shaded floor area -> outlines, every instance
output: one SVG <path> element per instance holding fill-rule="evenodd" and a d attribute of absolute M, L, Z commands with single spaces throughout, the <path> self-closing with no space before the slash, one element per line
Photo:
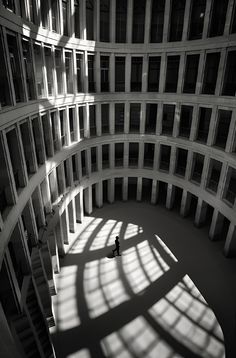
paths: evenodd
<path fill-rule="evenodd" d="M 168 211 L 162 207 L 143 203 L 129 202 L 118 202 L 94 210 L 91 216 L 85 218 L 83 224 L 78 224 L 77 237 L 66 256 L 61 262 L 61 271 L 57 278 L 58 295 L 54 297 L 54 306 L 57 326 L 51 331 L 57 358 L 89 358 L 110 357 L 114 358 L 151 357 L 169 358 L 176 357 L 224 357 L 226 348 L 226 357 L 236 357 L 235 326 L 236 288 L 235 290 L 236 260 L 225 259 L 222 253 L 222 242 L 210 242 L 205 230 L 195 228 L 191 220 L 183 219 L 174 211 Z M 116 234 L 120 236 L 121 257 L 111 257 Z"/>

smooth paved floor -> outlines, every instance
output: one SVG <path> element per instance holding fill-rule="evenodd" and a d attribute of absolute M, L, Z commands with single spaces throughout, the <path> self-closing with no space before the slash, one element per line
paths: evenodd
<path fill-rule="evenodd" d="M 207 228 L 197 229 L 190 218 L 185 220 L 174 211 L 169 211 L 161 206 L 153 206 L 147 203 L 125 202 L 119 202 L 94 210 L 90 216 L 85 217 L 83 224 L 77 224 L 77 233 L 70 236 L 74 242 L 65 258 L 61 262 L 61 271 L 57 278 L 58 295 L 54 297 L 54 306 L 57 324 L 51 331 L 57 358 L 95 358 L 106 357 L 119 358 L 144 357 L 162 358 L 185 357 L 224 357 L 231 358 L 236 357 L 236 317 L 235 313 L 236 303 L 236 259 L 225 259 L 222 253 L 223 242 L 211 242 L 207 235 Z M 112 258 L 112 251 L 116 234 L 120 236 L 121 256 Z"/>

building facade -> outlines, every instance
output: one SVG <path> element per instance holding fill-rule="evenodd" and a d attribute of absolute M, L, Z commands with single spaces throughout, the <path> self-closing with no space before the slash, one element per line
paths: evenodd
<path fill-rule="evenodd" d="M 235 256 L 236 250 L 236 0 L 93 0 L 0 0 L 0 269 L 1 332 L 0 345 L 5 357 L 55 357 L 48 329 L 55 323 L 51 297 L 56 294 L 55 274 L 60 270 L 59 256 L 64 256 L 70 243 L 70 232 L 75 232 L 76 224 L 83 221 L 84 212 L 90 214 L 94 207 L 101 207 L 105 201 L 111 203 L 118 199 L 148 200 L 153 204 L 163 201 L 169 210 L 176 204 L 182 217 L 193 213 L 195 226 L 201 226 L 206 220 L 210 220 L 209 236 L 212 241 L 222 237 L 225 241 L 224 252 L 226 256 Z"/>

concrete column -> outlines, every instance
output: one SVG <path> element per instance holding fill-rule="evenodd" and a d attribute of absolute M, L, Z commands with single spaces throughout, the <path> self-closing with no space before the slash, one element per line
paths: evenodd
<path fill-rule="evenodd" d="M 175 196 L 175 186 L 171 184 L 168 183 L 167 189 L 166 206 L 167 209 L 171 210 L 173 207 Z"/>
<path fill-rule="evenodd" d="M 124 168 L 128 168 L 129 162 L 129 142 L 124 142 L 124 159 L 123 157 Z"/>
<path fill-rule="evenodd" d="M 215 105 L 212 110 L 210 123 L 209 128 L 208 134 L 207 143 L 208 146 L 212 146 L 214 143 L 216 131 L 218 119 L 217 118 L 217 108 Z"/>
<path fill-rule="evenodd" d="M 220 199 L 222 199 L 228 187 L 229 181 L 228 168 L 228 164 L 227 162 L 223 162 L 220 175 L 217 192 L 217 194 L 216 196 Z"/>
<path fill-rule="evenodd" d="M 83 221 L 84 214 L 83 205 L 83 191 L 81 190 L 75 197 L 75 204 L 76 218 L 76 222 L 78 223 L 82 223 Z"/>
<path fill-rule="evenodd" d="M 86 8 L 86 2 L 87 1 L 83 0 L 79 2 L 80 7 L 79 12 L 80 10 L 80 34 L 82 40 L 86 39 Z"/>
<path fill-rule="evenodd" d="M 190 209 L 191 201 L 191 195 L 187 190 L 183 190 L 181 202 L 180 215 L 184 217 L 186 217 L 188 214 Z"/>
<path fill-rule="evenodd" d="M 83 190 L 84 196 L 84 206 L 85 212 L 89 215 L 91 214 L 93 210 L 92 195 L 92 187 L 91 185 L 89 186 Z"/>
<path fill-rule="evenodd" d="M 90 104 L 86 103 L 85 110 L 84 126 L 84 134 L 85 138 L 89 138 L 90 136 L 90 129 L 89 125 L 90 121 L 89 116 L 89 105 Z"/>
<path fill-rule="evenodd" d="M 88 93 L 88 53 L 85 49 L 84 54 L 84 81 L 83 86 L 85 94 L 86 93 Z M 86 29 L 85 32 L 86 34 Z"/>
<path fill-rule="evenodd" d="M 69 146 L 71 144 L 70 133 L 69 116 L 69 110 L 68 105 L 64 111 L 63 110 L 64 115 L 65 131 L 65 135 L 66 141 L 65 139 L 66 146 Z"/>
<path fill-rule="evenodd" d="M 224 36 L 228 36 L 230 31 L 231 19 L 232 15 L 233 17 L 234 0 L 229 0 L 228 5 L 226 17 L 224 32 Z"/>
<path fill-rule="evenodd" d="M 192 172 L 193 158 L 193 152 L 189 150 L 188 153 L 187 158 L 187 162 L 185 174 L 185 180 L 188 181 L 190 180 Z"/>
<path fill-rule="evenodd" d="M 221 53 L 219 65 L 217 79 L 215 93 L 216 96 L 220 96 L 223 83 L 225 67 L 226 65 L 226 59 L 227 55 L 226 48 L 223 48 L 221 51 Z"/>
<path fill-rule="evenodd" d="M 62 226 L 62 222 L 60 216 L 59 219 L 55 227 L 55 235 L 56 237 L 57 245 L 59 256 L 63 256 L 62 257 L 65 255 L 64 242 L 63 231 Z"/>
<path fill-rule="evenodd" d="M 99 209 L 100 208 L 103 206 L 103 185 L 102 181 L 99 181 L 99 182 L 95 184 L 95 187 L 96 205 Z"/>
<path fill-rule="evenodd" d="M 114 169 L 115 163 L 115 143 L 113 142 L 114 143 L 110 143 L 109 148 L 109 165 L 110 169 Z"/>
<path fill-rule="evenodd" d="M 204 74 L 204 64 L 206 56 L 205 55 L 205 51 L 203 50 L 201 50 L 199 54 L 200 54 L 198 70 L 198 73 L 196 83 L 196 89 L 195 91 L 197 95 L 199 95 L 201 91 L 202 85 Z"/>
<path fill-rule="evenodd" d="M 48 237 L 48 241 L 50 253 L 52 265 L 53 271 L 53 273 L 59 273 L 60 271 L 60 265 L 59 260 L 57 243 L 56 238 L 56 230 L 52 230 L 49 235 Z"/>
<path fill-rule="evenodd" d="M 210 158 L 209 156 L 205 156 L 204 161 L 202 173 L 201 182 L 201 186 L 204 190 L 206 187 L 209 175 L 210 162 Z"/>
<path fill-rule="evenodd" d="M 110 133 L 112 136 L 115 132 L 115 107 L 114 102 L 111 102 L 109 106 L 109 123 Z"/>
<path fill-rule="evenodd" d="M 179 68 L 178 75 L 177 92 L 178 94 L 182 93 L 182 90 L 184 82 L 184 76 L 186 60 L 185 59 L 185 53 L 181 53 L 180 56 Z"/>
<path fill-rule="evenodd" d="M 76 215 L 75 202 L 73 198 L 68 205 L 68 210 L 69 224 L 69 228 L 70 232 L 73 232 L 73 234 L 76 230 Z"/>
<path fill-rule="evenodd" d="M 41 189 L 42 198 L 44 207 L 47 214 L 51 212 L 52 210 L 51 200 L 50 195 L 50 191 L 48 177 L 47 175 L 43 181 L 42 181 L 40 185 Z M 58 196 L 58 190 L 57 192 L 57 198 Z"/>
<path fill-rule="evenodd" d="M 177 157 L 176 153 L 177 155 L 177 148 L 174 146 L 172 146 L 171 149 L 170 161 L 169 172 L 172 176 L 173 175 L 175 171 Z"/>
<path fill-rule="evenodd" d="M 79 119 L 78 106 L 76 103 L 74 111 L 74 125 L 75 141 L 77 142 L 80 138 L 80 132 Z"/>
<path fill-rule="evenodd" d="M 182 41 L 187 41 L 188 39 L 188 33 L 189 25 L 191 17 L 191 1 L 186 1 L 185 6 L 184 19 L 183 30 L 182 37 Z"/>
<path fill-rule="evenodd" d="M 126 38 L 126 42 L 128 43 L 132 43 L 132 33 L 133 15 L 133 0 L 128 0 L 127 3 L 127 19 Z"/>
<path fill-rule="evenodd" d="M 125 70 L 125 92 L 130 92 L 131 80 L 131 55 L 129 54 L 126 55 Z"/>
<path fill-rule="evenodd" d="M 145 130 L 145 116 L 146 112 L 145 114 L 146 105 L 143 101 L 141 104 L 140 122 L 140 134 L 144 134 Z"/>
<path fill-rule="evenodd" d="M 156 135 L 160 135 L 162 131 L 162 121 L 163 107 L 163 103 L 159 103 L 158 106 L 157 111 L 157 115 L 156 130 Z"/>
<path fill-rule="evenodd" d="M 141 169 L 143 168 L 144 164 L 144 142 L 139 142 L 139 147 L 138 162 L 138 168 Z"/>
<path fill-rule="evenodd" d="M 157 142 L 155 144 L 154 154 L 154 158 L 153 169 L 154 171 L 158 170 L 159 166 L 160 158 L 160 144 L 161 143 Z"/>
<path fill-rule="evenodd" d="M 208 34 L 208 28 L 210 23 L 211 9 L 212 4 L 213 6 L 213 1 L 206 1 L 206 6 L 205 10 L 204 23 L 203 28 L 202 39 L 206 39 Z"/>
<path fill-rule="evenodd" d="M 236 255 L 236 227 L 232 221 L 229 227 L 225 243 L 224 250 L 224 255 L 227 257 L 235 257 Z"/>
<path fill-rule="evenodd" d="M 146 93 L 147 92 L 148 84 L 148 55 L 146 54 L 144 54 L 143 58 L 142 75 L 142 92 Z"/>
<path fill-rule="evenodd" d="M 173 137 L 178 137 L 179 133 L 180 119 L 181 107 L 180 103 L 176 103 L 175 110 L 174 124 L 173 129 Z"/>
<path fill-rule="evenodd" d="M 32 199 L 30 198 L 23 211 L 22 214 L 28 235 L 28 237 L 32 239 L 31 242 L 34 244 L 36 244 L 38 240 L 38 232 L 35 218 L 34 213 L 34 211 L 32 203 Z"/>
<path fill-rule="evenodd" d="M 110 88 L 110 92 L 115 92 L 115 54 L 113 53 L 112 52 L 109 58 L 109 72 Z M 115 0 L 113 0 L 114 3 Z"/>
<path fill-rule="evenodd" d="M 153 180 L 152 183 L 151 201 L 151 204 L 155 205 L 157 201 L 158 196 L 159 182 L 157 180 Z"/>
<path fill-rule="evenodd" d="M 124 117 L 124 133 L 127 134 L 129 133 L 129 129 L 130 117 L 130 106 L 129 102 L 125 102 L 124 115 L 125 119 Z"/>
<path fill-rule="evenodd" d="M 110 178 L 112 179 L 108 179 L 108 201 L 109 203 L 113 203 L 114 201 L 114 194 L 115 194 L 114 190 L 115 186 L 114 188 L 114 182 L 115 182 L 114 178 Z"/>
<path fill-rule="evenodd" d="M 233 151 L 234 149 L 236 135 L 236 109 L 233 109 L 231 119 L 229 130 L 229 132 L 226 144 L 225 151 L 225 152 L 229 153 Z"/>
<path fill-rule="evenodd" d="M 127 201 L 128 197 L 128 177 L 124 177 L 123 179 L 122 194 L 122 199 L 123 201 Z"/>
<path fill-rule="evenodd" d="M 207 203 L 200 198 L 198 198 L 198 201 L 195 215 L 194 224 L 195 226 L 199 227 L 203 225 L 206 220 L 207 208 Z"/>
<path fill-rule="evenodd" d="M 144 42 L 146 44 L 148 44 L 150 40 L 150 36 L 151 20 L 151 6 L 152 0 L 146 0 L 145 18 L 145 25 Z"/>
<path fill-rule="evenodd" d="M 66 207 L 65 209 L 61 216 L 62 229 L 63 233 L 64 244 L 69 244 L 69 222 L 68 211 Z"/>
<path fill-rule="evenodd" d="M 212 240 L 216 240 L 219 238 L 220 238 L 222 232 L 224 220 L 224 216 L 215 208 L 212 217 L 211 224 L 209 232 L 209 238 Z"/>
<path fill-rule="evenodd" d="M 111 0 L 110 3 L 110 42 L 115 43 L 116 21 L 116 0 Z"/>
<path fill-rule="evenodd" d="M 195 141 L 197 135 L 198 125 L 199 109 L 198 105 L 195 105 L 193 109 L 192 118 L 192 123 L 190 133 L 190 138 L 189 136 L 190 141 Z"/>
<path fill-rule="evenodd" d="M 95 57 L 95 80 L 96 88 L 96 92 L 99 93 L 101 92 L 101 73 L 100 56 L 100 52 L 96 52 Z"/>
<path fill-rule="evenodd" d="M 137 188 L 136 199 L 137 201 L 141 201 L 142 197 L 142 177 L 138 177 L 137 182 Z"/>
<path fill-rule="evenodd" d="M 165 5 L 164 21 L 163 32 L 163 42 L 168 42 L 169 29 L 170 19 L 170 12 L 171 4 L 171 0 L 166 0 Z"/>
<path fill-rule="evenodd" d="M 159 93 L 163 93 L 165 90 L 165 83 L 166 75 L 167 61 L 167 57 L 166 53 L 162 53 L 161 56 L 160 75 L 161 73 L 159 80 Z"/>
<path fill-rule="evenodd" d="M 102 128 L 101 113 L 101 104 L 99 103 L 97 103 L 95 107 L 96 115 L 96 128 L 97 136 L 101 136 L 102 132 Z"/>

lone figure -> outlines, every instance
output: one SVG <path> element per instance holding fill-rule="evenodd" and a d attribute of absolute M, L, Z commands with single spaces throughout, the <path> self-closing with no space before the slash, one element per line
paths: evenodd
<path fill-rule="evenodd" d="M 112 250 L 113 252 L 114 257 L 115 255 L 114 256 L 115 250 L 117 252 L 117 256 L 121 256 L 119 252 L 120 247 L 119 238 L 117 235 L 115 241 L 116 248 Z"/>

